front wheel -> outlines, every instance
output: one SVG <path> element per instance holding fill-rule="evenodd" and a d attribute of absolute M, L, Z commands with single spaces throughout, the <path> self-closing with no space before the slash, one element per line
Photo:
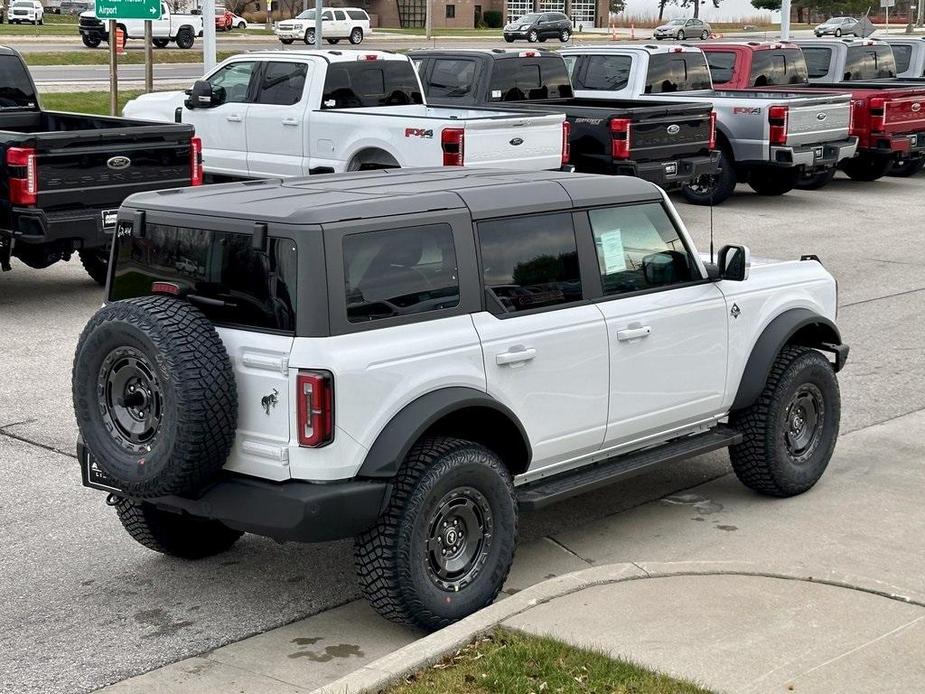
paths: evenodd
<path fill-rule="evenodd" d="M 514 37 L 505 36 L 504 39 L 507 43 L 513 43 L 515 39 L 514 38 Z"/>
<path fill-rule="evenodd" d="M 677 36 L 677 40 L 681 41 L 685 40 L 686 36 L 685 32 L 682 30 L 678 32 Z"/>
<path fill-rule="evenodd" d="M 834 179 L 837 169 L 833 166 L 825 171 L 803 176 L 797 181 L 796 188 L 802 190 L 817 190 L 822 188 L 829 184 Z"/>
<path fill-rule="evenodd" d="M 155 47 L 163 49 L 167 47 L 169 43 L 169 39 L 161 38 L 152 38 L 152 42 Z"/>
<path fill-rule="evenodd" d="M 306 45 L 314 45 L 315 41 L 315 31 L 312 29 L 308 30 L 307 29 L 303 39 Z"/>
<path fill-rule="evenodd" d="M 81 263 L 88 275 L 99 285 L 105 286 L 108 273 L 109 261 L 109 252 L 105 250 L 96 249 L 94 250 L 82 250 L 78 252 Z"/>
<path fill-rule="evenodd" d="M 703 175 L 692 180 L 682 186 L 681 193 L 689 203 L 697 205 L 719 205 L 733 194 L 737 181 L 735 170 L 731 161 L 724 153 L 720 155 L 718 170 L 715 174 Z"/>
<path fill-rule="evenodd" d="M 729 450 L 733 470 L 742 483 L 759 493 L 780 497 L 794 496 L 810 489 L 823 474 L 834 451 L 840 424 L 840 392 L 833 367 L 823 355 L 810 348 L 785 345 L 772 366 L 765 387 L 754 404 L 730 415 L 730 424 L 744 434 L 743 441 Z"/>
<path fill-rule="evenodd" d="M 843 171 L 853 180 L 866 182 L 870 182 L 878 179 L 886 175 L 890 170 L 893 165 L 893 160 L 888 157 L 882 156 L 878 157 L 872 156 L 859 156 L 848 160 L 841 165 Z"/>
<path fill-rule="evenodd" d="M 757 194 L 768 196 L 778 196 L 787 193 L 796 186 L 798 179 L 798 172 L 793 169 L 760 168 L 751 172 L 748 183 Z"/>
<path fill-rule="evenodd" d="M 566 30 L 562 31 L 559 38 L 560 42 L 565 43 L 566 43 L 571 39 L 571 35 L 570 31 Z"/>
<path fill-rule="evenodd" d="M 86 35 L 82 35 L 82 41 L 85 47 L 92 48 L 96 48 L 100 45 L 101 41 L 99 38 Z"/>
<path fill-rule="evenodd" d="M 349 38 L 351 44 L 355 45 L 359 45 L 363 41 L 364 35 L 362 30 L 358 27 L 352 30 Z"/>
<path fill-rule="evenodd" d="M 533 43 L 537 42 L 539 38 L 538 32 L 534 30 L 531 30 L 528 35 L 528 42 Z"/>
<path fill-rule="evenodd" d="M 163 511 L 149 503 L 120 498 L 115 503 L 116 512 L 123 526 L 132 538 L 149 549 L 165 554 L 187 559 L 198 559 L 214 555 L 228 550 L 243 534 L 216 521 L 195 518 L 188 515 Z"/>
<path fill-rule="evenodd" d="M 925 158 L 907 159 L 895 161 L 887 174 L 894 177 L 910 177 L 920 172 L 925 166 Z"/>
<path fill-rule="evenodd" d="M 380 614 L 393 621 L 412 624 L 430 630 L 440 629 L 494 602 L 510 569 L 515 551 L 518 516 L 511 477 L 496 454 L 476 443 L 454 438 L 439 437 L 422 440 L 412 448 L 394 481 L 394 487 L 387 508 L 374 527 L 356 538 L 355 557 L 358 580 L 367 599 Z"/>
<path fill-rule="evenodd" d="M 189 49 L 193 47 L 195 38 L 192 30 L 185 28 L 179 31 L 176 38 L 176 45 L 182 49 Z"/>
<path fill-rule="evenodd" d="M 840 38 L 842 35 L 842 33 L 840 29 L 836 29 L 834 33 L 834 35 L 836 38 Z"/>

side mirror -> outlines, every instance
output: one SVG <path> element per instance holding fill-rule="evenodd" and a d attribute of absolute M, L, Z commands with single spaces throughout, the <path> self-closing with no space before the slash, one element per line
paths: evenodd
<path fill-rule="evenodd" d="M 185 102 L 185 106 L 190 109 L 203 108 L 210 108 L 221 104 L 224 99 L 223 90 L 216 90 L 214 93 L 212 86 L 208 81 L 202 80 L 195 82 L 192 88 L 187 92 L 188 96 Z"/>
<path fill-rule="evenodd" d="M 718 256 L 719 278 L 723 280 L 736 281 L 743 281 L 748 280 L 750 264 L 750 251 L 748 247 L 743 245 L 727 245 L 720 249 Z"/>

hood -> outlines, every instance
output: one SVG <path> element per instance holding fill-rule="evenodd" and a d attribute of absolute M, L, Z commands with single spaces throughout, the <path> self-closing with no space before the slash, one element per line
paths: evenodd
<path fill-rule="evenodd" d="M 656 27 L 654 31 L 668 31 L 677 28 L 675 25 L 665 24 Z"/>
<path fill-rule="evenodd" d="M 184 91 L 171 91 L 167 92 L 157 92 L 142 94 L 128 102 L 123 109 L 122 113 L 123 117 L 157 121 L 173 121 L 173 115 L 176 108 L 182 106 L 187 97 Z"/>
<path fill-rule="evenodd" d="M 89 11 L 84 11 L 78 14 L 79 18 L 96 18 L 96 16 L 95 11 L 91 10 L 87 10 Z"/>

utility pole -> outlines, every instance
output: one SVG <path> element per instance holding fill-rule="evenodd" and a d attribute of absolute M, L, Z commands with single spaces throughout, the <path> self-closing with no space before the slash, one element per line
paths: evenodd
<path fill-rule="evenodd" d="M 923 15 L 923 5 L 925 5 L 925 0 L 918 0 L 917 5 L 917 11 L 918 9 L 917 17 L 917 21 L 916 26 L 921 28 L 923 25 L 923 20 L 925 20 L 925 15 Z"/>
<path fill-rule="evenodd" d="M 432 37 L 432 0 L 425 0 L 425 36 L 426 40 L 430 40 Z"/>
<path fill-rule="evenodd" d="M 215 0 L 202 0 L 202 7 L 203 35 L 203 63 L 204 71 L 208 72 L 215 67 L 217 58 L 216 43 L 215 16 L 216 18 Z"/>
<path fill-rule="evenodd" d="M 314 49 L 321 49 L 322 33 L 322 16 L 323 0 L 315 0 L 315 34 Z"/>
<path fill-rule="evenodd" d="M 153 91 L 153 38 L 152 21 L 146 20 L 144 24 L 145 56 L 145 92 L 149 93 Z"/>
<path fill-rule="evenodd" d="M 782 0 L 781 5 L 781 41 L 790 41 L 790 24 L 791 0 Z"/>
<path fill-rule="evenodd" d="M 108 21 L 109 51 L 110 85 L 110 115 L 114 116 L 118 115 L 118 84 L 117 61 L 117 25 L 115 19 Z"/>

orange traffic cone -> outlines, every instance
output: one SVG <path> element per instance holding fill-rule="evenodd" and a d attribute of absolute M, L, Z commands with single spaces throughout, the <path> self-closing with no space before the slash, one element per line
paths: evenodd
<path fill-rule="evenodd" d="M 119 55 L 125 55 L 125 48 L 126 38 L 124 30 L 120 27 L 117 27 L 116 32 L 116 53 Z"/>

